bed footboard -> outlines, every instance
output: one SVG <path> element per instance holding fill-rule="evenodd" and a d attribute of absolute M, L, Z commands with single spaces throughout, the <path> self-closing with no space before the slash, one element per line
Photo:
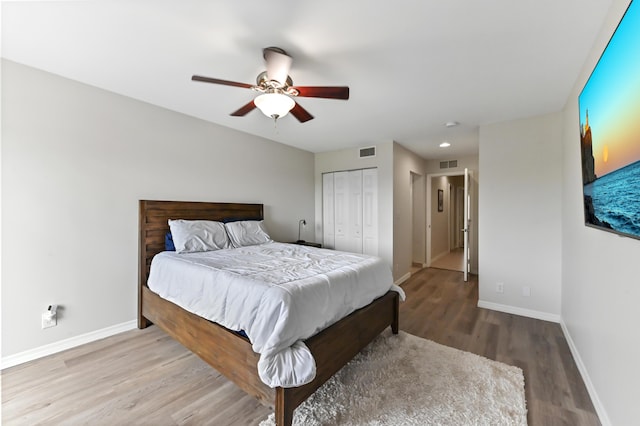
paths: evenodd
<path fill-rule="evenodd" d="M 393 334 L 397 334 L 399 303 L 399 294 L 391 291 L 380 298 L 305 341 L 316 361 L 317 370 L 315 379 L 308 384 L 294 388 L 277 388 L 275 405 L 276 425 L 281 426 L 288 426 L 292 424 L 294 410 L 365 347 L 388 326 L 392 327 Z"/>
<path fill-rule="evenodd" d="M 257 368 L 259 355 L 254 353 L 248 340 L 216 324 L 184 310 L 178 306 L 161 298 L 145 286 L 142 290 L 142 318 L 155 324 L 249 394 L 258 399 L 261 403 L 274 409 L 278 426 L 288 426 L 292 424 L 294 410 L 323 384 L 345 365 L 387 327 L 391 326 L 394 333 L 397 333 L 399 296 L 397 292 L 390 292 L 305 341 L 316 361 L 316 376 L 313 381 L 303 386 L 292 388 L 270 388 L 259 379 Z"/>

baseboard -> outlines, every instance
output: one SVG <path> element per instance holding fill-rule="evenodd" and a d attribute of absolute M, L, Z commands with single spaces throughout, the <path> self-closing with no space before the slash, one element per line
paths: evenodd
<path fill-rule="evenodd" d="M 584 364 L 566 325 L 561 319 L 560 324 L 574 360 L 583 380 L 600 421 L 603 426 L 611 426 L 611 422 L 601 401 L 599 398 L 594 386 L 591 380 L 585 365 Z"/>
<path fill-rule="evenodd" d="M 400 278 L 394 282 L 394 284 L 399 286 L 410 278 L 411 274 L 412 273 L 408 272 Z"/>
<path fill-rule="evenodd" d="M 513 314 L 551 322 L 560 323 L 561 319 L 559 315 L 553 314 L 546 312 L 539 311 L 506 305 L 499 304 L 491 302 L 483 301 L 479 300 L 477 305 L 478 307 Z"/>
<path fill-rule="evenodd" d="M 131 330 L 137 327 L 137 321 L 133 320 L 98 330 L 42 346 L 2 358 L 0 364 L 0 370 L 11 367 L 53 354 L 114 335 L 123 332 Z"/>

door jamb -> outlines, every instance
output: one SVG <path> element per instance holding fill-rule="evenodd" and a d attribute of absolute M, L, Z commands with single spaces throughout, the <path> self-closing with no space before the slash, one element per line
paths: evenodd
<path fill-rule="evenodd" d="M 431 173 L 426 175 L 426 219 L 426 228 L 427 232 L 425 244 L 426 244 L 426 268 L 431 266 L 431 219 L 431 213 L 432 181 L 432 177 L 453 176 L 464 176 L 464 169 L 461 171 L 454 171 L 435 173 Z"/>

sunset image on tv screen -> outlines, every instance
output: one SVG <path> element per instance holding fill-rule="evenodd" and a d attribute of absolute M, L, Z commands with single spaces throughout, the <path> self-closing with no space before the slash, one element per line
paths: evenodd
<path fill-rule="evenodd" d="M 635 0 L 630 5 L 582 91 L 579 97 L 582 173 L 584 189 L 585 219 L 586 224 L 640 239 L 640 0 Z"/>

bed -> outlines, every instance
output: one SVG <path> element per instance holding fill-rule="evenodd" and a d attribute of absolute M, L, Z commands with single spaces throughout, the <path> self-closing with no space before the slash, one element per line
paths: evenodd
<path fill-rule="evenodd" d="M 157 254 L 165 250 L 165 235 L 169 229 L 168 219 L 200 219 L 220 221 L 231 218 L 238 220 L 264 218 L 263 206 L 258 204 L 161 201 L 141 200 L 139 206 L 139 286 L 138 327 L 143 328 L 155 324 L 249 394 L 275 410 L 276 425 L 287 426 L 292 423 L 294 409 L 301 403 L 385 329 L 390 325 L 394 333 L 398 332 L 399 294 L 391 290 L 363 308 L 359 309 L 304 341 L 314 358 L 316 365 L 315 378 L 309 383 L 296 387 L 268 387 L 259 377 L 257 368 L 259 355 L 252 350 L 252 344 L 246 337 L 192 313 L 169 301 L 162 298 L 148 288 L 147 283 L 152 259 Z"/>

